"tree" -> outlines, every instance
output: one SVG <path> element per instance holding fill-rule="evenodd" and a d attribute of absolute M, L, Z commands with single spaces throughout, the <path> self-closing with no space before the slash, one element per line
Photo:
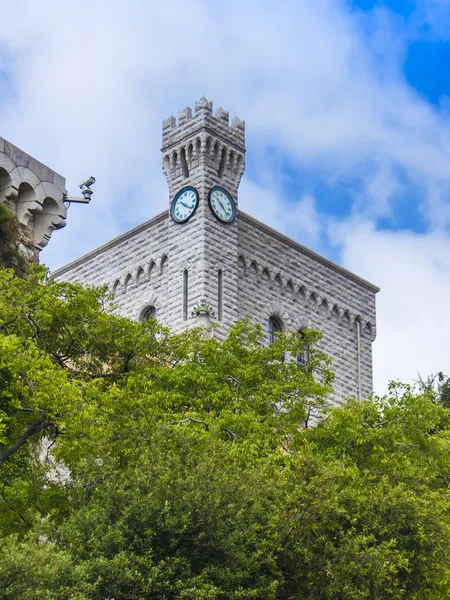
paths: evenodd
<path fill-rule="evenodd" d="M 320 334 L 280 336 L 271 348 L 263 344 L 263 331 L 245 322 L 236 324 L 222 344 L 197 329 L 174 336 L 152 319 L 141 324 L 114 315 L 104 290 L 51 281 L 42 268 L 33 268 L 26 281 L 0 270 L 0 389 L 3 463 L 0 469 L 0 598 L 103 600 L 107 598 L 147 599 L 274 600 L 373 598 L 445 599 L 450 591 L 448 564 L 449 540 L 448 475 L 450 471 L 448 409 L 428 395 L 394 385 L 386 398 L 349 402 L 340 408 L 326 408 L 332 377 L 326 357 L 315 346 Z M 307 368 L 290 359 L 299 354 L 306 342 L 311 353 Z M 309 413 L 320 410 L 324 417 L 316 427 L 306 427 Z"/>
<path fill-rule="evenodd" d="M 440 403 L 445 407 L 450 408 L 450 377 L 448 377 L 441 371 L 436 374 L 423 379 L 419 375 L 419 388 L 424 393 L 429 394 L 434 401 Z"/>
<path fill-rule="evenodd" d="M 0 202 L 0 265 L 4 267 L 14 268 L 18 272 L 22 271 L 25 265 L 25 260 L 22 254 L 18 249 L 20 225 L 14 213 L 4 203 Z"/>

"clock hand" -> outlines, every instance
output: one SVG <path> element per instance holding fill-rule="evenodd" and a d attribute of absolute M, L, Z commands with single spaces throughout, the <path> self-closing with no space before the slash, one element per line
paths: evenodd
<path fill-rule="evenodd" d="M 181 201 L 180 200 L 180 204 L 181 204 L 185 207 L 189 209 L 192 209 L 193 205 L 188 205 L 185 203 Z"/>
<path fill-rule="evenodd" d="M 218 202 L 220 205 L 223 211 L 226 212 L 226 211 L 221 201 L 219 199 Z"/>

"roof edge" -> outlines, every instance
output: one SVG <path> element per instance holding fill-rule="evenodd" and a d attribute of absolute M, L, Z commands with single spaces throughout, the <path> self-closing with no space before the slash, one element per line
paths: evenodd
<path fill-rule="evenodd" d="M 239 209 L 238 212 L 239 218 L 261 230 L 298 251 L 330 268 L 375 293 L 375 294 L 380 291 L 379 287 L 364 279 L 317 253 L 311 250 L 253 217 Z"/>
<path fill-rule="evenodd" d="M 78 266 L 90 259 L 106 251 L 129 238 L 162 221 L 169 216 L 168 210 L 165 210 L 143 223 L 114 238 L 105 244 L 100 246 L 69 263 L 57 269 L 53 272 L 51 272 L 51 276 L 53 279 L 62 275 L 73 268 Z"/>

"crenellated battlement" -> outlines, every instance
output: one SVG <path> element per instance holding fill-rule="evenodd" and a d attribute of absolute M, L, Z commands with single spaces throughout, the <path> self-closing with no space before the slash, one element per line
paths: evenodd
<path fill-rule="evenodd" d="M 178 121 L 173 115 L 163 121 L 163 143 L 162 147 L 163 159 L 163 170 L 169 186 L 170 196 L 183 185 L 190 184 L 198 186 L 201 178 L 207 175 L 211 182 L 227 184 L 230 191 L 236 195 L 240 180 L 245 168 L 245 122 L 234 116 L 230 124 L 229 112 L 219 106 L 213 116 L 213 103 L 203 97 L 195 105 L 195 114 L 189 106 L 178 112 Z"/>
<path fill-rule="evenodd" d="M 220 105 L 213 116 L 213 103 L 203 97 L 195 103 L 195 113 L 190 106 L 179 111 L 178 117 L 178 121 L 173 115 L 164 120 L 162 128 L 163 132 L 163 146 L 173 138 L 173 134 L 181 133 L 180 128 L 190 125 L 195 125 L 203 123 L 213 128 L 216 125 L 224 125 L 234 133 L 236 134 L 236 140 L 244 145 L 245 137 L 245 121 L 240 119 L 236 115 L 229 124 L 229 111 L 224 110 Z"/>

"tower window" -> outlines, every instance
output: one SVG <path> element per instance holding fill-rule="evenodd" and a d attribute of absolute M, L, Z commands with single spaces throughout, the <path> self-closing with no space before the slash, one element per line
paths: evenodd
<path fill-rule="evenodd" d="M 304 346 L 302 351 L 298 354 L 297 359 L 297 363 L 300 365 L 307 366 L 310 356 L 309 345 L 305 342 L 304 341 Z M 304 340 L 305 338 L 304 330 L 301 330 L 297 332 L 300 338 L 300 339 Z"/>
<path fill-rule="evenodd" d="M 141 317 L 141 321 L 147 321 L 152 318 L 156 318 L 157 312 L 155 306 L 147 306 L 142 313 Z"/>
<path fill-rule="evenodd" d="M 270 346 L 276 342 L 277 337 L 281 334 L 283 330 L 283 326 L 281 320 L 274 316 L 270 316 L 268 323 L 268 341 Z"/>
<path fill-rule="evenodd" d="M 220 270 L 218 270 L 218 317 L 219 321 L 222 321 L 223 315 L 223 272 L 220 268 Z"/>
<path fill-rule="evenodd" d="M 188 271 L 186 268 L 183 273 L 183 319 L 187 321 L 188 315 L 188 291 L 189 293 Z"/>

